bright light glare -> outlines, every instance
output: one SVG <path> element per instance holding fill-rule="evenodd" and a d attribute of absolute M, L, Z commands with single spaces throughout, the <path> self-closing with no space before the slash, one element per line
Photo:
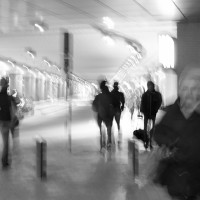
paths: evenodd
<path fill-rule="evenodd" d="M 26 66 L 24 64 L 23 67 L 27 69 L 28 70 L 30 69 Z"/>
<path fill-rule="evenodd" d="M 57 67 L 59 66 L 53 65 L 59 72 L 61 70 Z"/>
<path fill-rule="evenodd" d="M 0 62 L 0 70 L 3 71 L 9 71 L 9 67 L 6 65 L 7 64 L 1 61 Z"/>
<path fill-rule="evenodd" d="M 50 67 L 51 66 L 49 62 L 46 60 L 43 61 Z"/>
<path fill-rule="evenodd" d="M 164 14 L 168 16 L 173 16 L 175 13 L 177 8 L 175 6 L 171 0 L 157 0 L 157 4 L 160 11 Z"/>
<path fill-rule="evenodd" d="M 107 36 L 103 36 L 103 39 L 108 46 L 114 46 L 115 42 L 114 41 L 111 37 Z"/>
<path fill-rule="evenodd" d="M 24 74 L 24 72 L 21 68 L 17 66 L 18 71 L 22 74 Z"/>
<path fill-rule="evenodd" d="M 35 58 L 34 54 L 29 51 L 27 51 L 27 55 L 28 53 L 32 58 L 33 60 Z"/>
<path fill-rule="evenodd" d="M 11 64 L 13 68 L 15 67 L 14 63 L 12 61 L 8 60 L 7 62 Z"/>
<path fill-rule="evenodd" d="M 34 26 L 39 29 L 40 32 L 44 32 L 44 28 L 43 27 L 36 23 L 35 22 Z"/>
<path fill-rule="evenodd" d="M 109 29 L 113 29 L 114 27 L 114 23 L 111 18 L 107 17 L 103 17 L 103 22 L 107 27 Z"/>
<path fill-rule="evenodd" d="M 164 68 L 174 68 L 174 42 L 172 38 L 170 36 L 166 35 L 160 35 L 159 38 L 159 62 L 163 64 Z"/>
<path fill-rule="evenodd" d="M 129 44 L 127 46 L 130 52 L 135 55 L 137 52 L 134 48 L 134 47 Z"/>
<path fill-rule="evenodd" d="M 158 71 L 154 74 L 158 74 L 157 75 L 160 79 L 161 80 L 166 78 L 166 76 L 164 72 L 160 70 Z"/>
<path fill-rule="evenodd" d="M 132 90 L 132 88 L 129 83 L 125 81 L 126 82 L 123 82 L 124 86 L 125 84 L 129 90 Z"/>

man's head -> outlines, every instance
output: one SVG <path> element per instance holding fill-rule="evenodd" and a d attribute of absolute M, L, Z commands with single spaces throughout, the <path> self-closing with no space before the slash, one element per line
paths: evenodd
<path fill-rule="evenodd" d="M 154 83 L 152 81 L 148 81 L 147 84 L 148 91 L 153 91 L 155 86 L 154 87 Z"/>
<path fill-rule="evenodd" d="M 100 89 L 103 91 L 107 90 L 108 88 L 106 84 L 107 84 L 107 81 L 106 80 L 102 80 L 100 83 Z"/>
<path fill-rule="evenodd" d="M 180 106 L 185 109 L 192 112 L 192 111 L 197 110 L 200 112 L 200 66 L 194 65 L 192 66 L 190 66 L 184 69 L 179 78 L 179 86 L 178 91 L 180 99 Z"/>
<path fill-rule="evenodd" d="M 7 89 L 9 86 L 9 82 L 8 78 L 2 77 L 0 80 L 0 86 L 1 90 L 7 90 Z"/>
<path fill-rule="evenodd" d="M 118 87 L 119 84 L 116 80 L 113 85 L 114 89 L 117 90 L 119 89 L 119 85 Z"/>

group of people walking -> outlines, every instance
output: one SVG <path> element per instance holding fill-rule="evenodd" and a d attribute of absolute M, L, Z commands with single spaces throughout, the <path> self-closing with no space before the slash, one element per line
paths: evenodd
<path fill-rule="evenodd" d="M 107 85 L 107 81 L 104 80 L 100 82 L 100 88 L 101 92 L 96 96 L 92 104 L 93 109 L 96 113 L 97 122 L 100 130 L 100 146 L 101 150 L 106 145 L 106 141 L 103 140 L 102 123 L 103 121 L 107 129 L 107 133 L 108 137 L 107 142 L 107 147 L 110 148 L 112 144 L 112 135 L 111 128 L 112 130 L 113 119 L 115 119 L 117 124 L 118 130 L 119 138 L 118 142 L 121 142 L 120 135 L 120 123 L 121 113 L 124 109 L 125 102 L 125 98 L 123 93 L 119 91 L 119 87 L 118 82 L 114 82 L 114 86 L 113 84 L 114 89 L 110 92 L 109 89 Z"/>
<path fill-rule="evenodd" d="M 124 109 L 125 103 L 125 97 L 123 93 L 119 91 L 119 82 L 114 82 L 112 91 L 109 91 L 106 80 L 100 81 L 100 88 L 101 92 L 96 96 L 93 102 L 93 109 L 97 114 L 97 122 L 100 129 L 100 149 L 106 145 L 103 144 L 102 122 L 104 122 L 106 126 L 108 135 L 107 146 L 110 147 L 112 142 L 112 135 L 111 131 L 114 118 L 116 122 L 118 129 L 118 133 L 119 143 L 121 140 L 122 135 L 121 132 L 120 123 L 121 113 Z M 161 93 L 155 90 L 153 81 L 148 81 L 147 84 L 148 90 L 142 94 L 140 101 L 140 105 L 139 110 L 143 113 L 144 117 L 144 131 L 145 135 L 144 144 L 145 148 L 148 148 L 149 143 L 152 149 L 152 136 L 154 131 L 156 115 L 161 105 L 162 101 Z M 149 139 L 147 129 L 147 122 L 152 119 L 153 125 L 152 131 L 150 133 L 150 141 Z"/>

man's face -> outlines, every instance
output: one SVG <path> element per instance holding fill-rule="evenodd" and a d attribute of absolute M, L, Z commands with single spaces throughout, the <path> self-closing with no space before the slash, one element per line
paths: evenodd
<path fill-rule="evenodd" d="M 188 76 L 190 77 L 186 77 L 181 83 L 181 84 L 179 88 L 180 104 L 181 107 L 192 111 L 198 109 L 196 108 L 200 106 L 200 77 L 196 76 Z"/>
<path fill-rule="evenodd" d="M 148 84 L 147 87 L 149 91 L 153 91 L 154 87 L 152 84 Z"/>

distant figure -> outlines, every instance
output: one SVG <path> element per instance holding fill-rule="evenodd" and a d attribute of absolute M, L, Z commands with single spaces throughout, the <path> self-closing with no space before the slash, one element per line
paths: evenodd
<path fill-rule="evenodd" d="M 119 92 L 118 82 L 114 82 L 114 86 L 113 84 L 114 89 L 111 92 L 113 99 L 114 113 L 114 117 L 116 121 L 118 129 L 119 141 L 120 142 L 121 142 L 121 138 L 119 137 L 121 137 L 120 128 L 120 123 L 121 113 L 124 109 L 125 100 L 124 95 L 122 92 Z"/>
<path fill-rule="evenodd" d="M 100 147 L 101 149 L 106 146 L 105 145 L 103 140 L 102 129 L 101 124 L 102 126 L 102 122 L 104 122 L 106 126 L 107 130 L 108 139 L 107 142 L 107 147 L 110 148 L 111 146 L 111 131 L 114 114 L 113 101 L 111 93 L 110 93 L 108 88 L 106 85 L 106 81 L 101 81 L 100 85 L 101 93 L 96 96 L 92 104 L 93 112 L 94 110 L 97 114 L 97 122 L 100 129 Z"/>
<path fill-rule="evenodd" d="M 0 83 L 0 130 L 2 135 L 3 143 L 2 162 L 3 169 L 4 168 L 6 168 L 10 166 L 9 147 L 9 134 L 10 126 L 12 119 L 12 102 L 11 98 L 8 94 L 7 91 L 9 84 L 8 85 L 8 80 L 5 78 L 1 78 Z"/>
<path fill-rule="evenodd" d="M 185 69 L 180 76 L 178 88 L 178 98 L 173 105 L 167 107 L 167 110 L 165 115 L 155 129 L 154 140 L 160 147 L 168 150 L 168 155 L 163 157 L 160 161 L 155 174 L 154 182 L 163 186 L 166 187 L 170 195 L 174 198 L 182 200 L 182 199 L 191 200 L 197 200 L 200 195 L 200 158 L 199 154 L 200 150 L 200 70 L 199 66 L 193 67 L 191 66 Z"/>
<path fill-rule="evenodd" d="M 146 141 L 144 144 L 144 145 L 147 150 L 148 146 L 148 141 L 150 142 L 150 146 L 151 150 L 153 148 L 152 143 L 152 137 L 155 130 L 155 123 L 156 115 L 161 105 L 162 101 L 162 97 L 160 93 L 160 92 L 155 91 L 154 87 L 155 87 L 154 83 L 152 81 L 148 81 L 147 84 L 147 90 L 142 96 L 141 101 L 140 110 L 144 115 L 144 130 L 146 137 Z M 150 130 L 150 140 L 148 140 L 147 126 L 148 120 L 152 120 L 153 123 L 153 127 L 151 132 Z"/>

